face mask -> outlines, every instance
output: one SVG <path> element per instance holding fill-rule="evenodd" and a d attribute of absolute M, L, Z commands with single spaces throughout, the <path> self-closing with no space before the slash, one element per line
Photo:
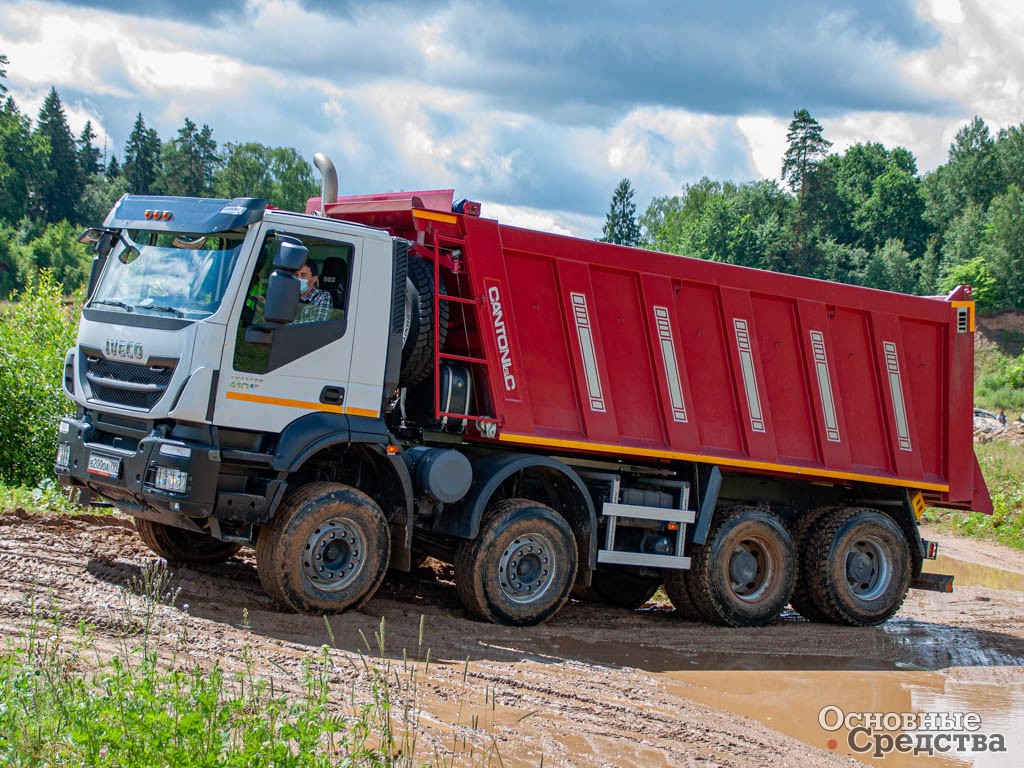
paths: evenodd
<path fill-rule="evenodd" d="M 309 281 L 305 279 L 299 279 L 300 287 L 300 293 L 303 294 L 308 291 L 309 285 Z"/>

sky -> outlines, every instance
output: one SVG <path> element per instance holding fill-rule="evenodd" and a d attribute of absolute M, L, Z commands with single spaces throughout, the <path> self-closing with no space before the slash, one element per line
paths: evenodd
<path fill-rule="evenodd" d="M 793 111 L 805 108 L 820 122 L 835 152 L 868 140 L 912 150 L 923 173 L 943 163 L 957 131 L 977 114 L 995 131 L 1024 121 L 1024 5 L 1017 0 L 719 0 L 617 0 L 418 0 L 220 0 L 78 1 L 0 0 L 0 52 L 8 57 L 6 85 L 23 112 L 35 118 L 51 85 L 58 89 L 74 134 L 90 119 L 102 148 L 120 158 L 137 113 L 167 141 L 188 118 L 211 127 L 218 143 L 252 141 L 330 155 L 339 171 L 341 194 L 444 188 L 483 203 L 483 215 L 518 225 L 588 237 L 598 237 L 619 179 L 630 178 L 639 212 L 656 196 L 677 194 L 702 177 L 739 182 L 778 177 Z"/>

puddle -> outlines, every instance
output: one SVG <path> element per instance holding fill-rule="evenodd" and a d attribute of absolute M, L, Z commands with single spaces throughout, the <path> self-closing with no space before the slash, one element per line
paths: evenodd
<path fill-rule="evenodd" d="M 957 560 L 941 555 L 934 560 L 926 560 L 923 567 L 924 572 L 945 574 L 955 576 L 954 589 L 958 586 L 971 586 L 1005 590 L 1024 591 L 1024 573 L 1012 572 L 997 568 Z"/>
<path fill-rule="evenodd" d="M 717 628 L 705 628 L 688 646 L 680 640 L 675 648 L 658 647 L 657 641 L 610 644 L 569 637 L 551 637 L 531 649 L 540 656 L 577 657 L 608 665 L 637 667 L 662 681 L 669 692 L 755 720 L 809 744 L 877 766 L 972 766 L 976 768 L 1024 765 L 1024 643 L 981 622 L 975 627 L 898 617 L 877 629 L 838 629 L 828 637 L 832 645 L 819 647 L 807 633 L 811 628 L 801 621 L 785 622 L 761 629 L 760 639 L 747 643 L 742 635 L 721 635 Z M 891 751 L 881 757 L 852 749 L 847 728 L 827 732 L 819 723 L 819 712 L 832 705 L 848 713 L 978 713 L 981 725 L 974 733 L 988 737 L 999 733 L 1004 738 L 1005 752 L 973 751 L 970 739 L 965 750 L 958 750 L 956 741 L 942 741 L 951 751 L 918 756 Z M 1024 574 L 940 557 L 925 564 L 928 571 L 955 575 L 957 585 L 1024 592 Z M 933 734 L 962 734 L 968 731 L 942 728 Z M 710 651 L 720 639 L 726 651 Z M 853 742 L 861 747 L 866 743 L 860 733 Z M 900 731 L 885 731 L 894 738 Z"/>
<path fill-rule="evenodd" d="M 1019 682 L 1001 684 L 956 681 L 939 672 L 895 671 L 760 671 L 686 671 L 662 673 L 674 693 L 753 719 L 807 743 L 878 766 L 928 765 L 933 766 L 1017 766 L 1024 743 L 1024 674 Z M 1003 734 L 1007 752 L 969 752 L 914 756 L 893 751 L 880 758 L 855 752 L 848 744 L 849 732 L 845 727 L 830 733 L 819 725 L 819 713 L 826 706 L 838 706 L 845 712 L 914 713 L 977 712 L 981 719 L 980 735 Z M 854 744 L 863 745 L 864 741 L 858 736 Z"/>

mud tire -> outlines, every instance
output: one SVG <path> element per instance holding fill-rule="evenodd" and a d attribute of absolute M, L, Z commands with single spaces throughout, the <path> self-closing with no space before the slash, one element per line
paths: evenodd
<path fill-rule="evenodd" d="M 660 588 L 660 582 L 654 582 L 649 579 L 641 579 L 629 573 L 605 571 L 595 571 L 592 576 L 591 589 L 594 594 L 600 601 L 616 607 L 632 610 L 639 608 L 648 602 Z"/>
<path fill-rule="evenodd" d="M 879 511 L 868 508 L 851 508 L 838 515 L 825 517 L 811 529 L 802 561 L 810 601 L 825 621 L 853 626 L 871 626 L 884 622 L 899 610 L 905 598 L 912 579 L 912 561 L 905 535 L 899 525 L 890 517 Z"/>
<path fill-rule="evenodd" d="M 689 621 L 699 621 L 704 618 L 691 597 L 689 583 L 692 573 L 688 570 L 673 570 L 666 575 L 664 585 L 666 594 L 675 609 L 675 614 L 678 618 Z"/>
<path fill-rule="evenodd" d="M 434 323 L 433 318 L 435 290 L 433 268 L 430 263 L 418 258 L 409 258 L 406 286 L 406 325 L 404 329 L 403 348 L 399 382 L 400 387 L 410 387 L 425 379 L 433 368 L 434 338 Z M 449 303 L 443 300 L 439 306 L 437 329 L 440 347 L 444 347 L 449 323 Z"/>
<path fill-rule="evenodd" d="M 810 596 L 807 575 L 803 565 L 804 555 L 807 549 L 810 533 L 819 521 L 828 515 L 842 514 L 843 509 L 834 507 L 823 507 L 811 510 L 801 516 L 791 527 L 792 537 L 796 546 L 799 566 L 794 591 L 790 601 L 792 608 L 809 621 L 816 622 L 824 622 L 828 619 L 816 606 Z"/>
<path fill-rule="evenodd" d="M 386 518 L 378 505 L 360 490 L 337 483 L 318 482 L 302 486 L 285 498 L 272 521 L 260 531 L 256 547 L 257 572 L 266 592 L 283 607 L 296 612 L 335 613 L 360 607 L 374 595 L 386 574 L 390 553 L 390 532 Z"/>
<path fill-rule="evenodd" d="M 476 539 L 464 541 L 459 545 L 454 562 L 457 593 L 466 609 L 475 617 L 498 624 L 524 626 L 540 624 L 555 615 L 567 601 L 577 573 L 578 557 L 576 542 L 569 524 L 551 508 L 528 499 L 512 499 L 496 502 L 486 510 Z"/>
<path fill-rule="evenodd" d="M 790 600 L 794 588 L 797 566 L 796 549 L 789 531 L 776 515 L 761 508 L 740 506 L 721 511 L 713 524 L 706 545 L 695 547 L 687 582 L 691 599 L 702 617 L 709 622 L 738 627 L 764 626 L 775 620 Z"/>
<path fill-rule="evenodd" d="M 153 552 L 170 562 L 181 563 L 209 563 L 225 561 L 241 549 L 241 544 L 222 541 L 204 533 L 188 530 L 141 518 L 135 518 L 134 522 L 136 530 L 143 541 Z"/>

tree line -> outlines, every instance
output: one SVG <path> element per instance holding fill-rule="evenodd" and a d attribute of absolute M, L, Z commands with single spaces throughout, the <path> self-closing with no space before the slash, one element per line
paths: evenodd
<path fill-rule="evenodd" d="M 840 153 L 833 153 L 822 127 L 805 108 L 795 112 L 788 129 L 780 182 L 767 180 L 739 183 L 705 178 L 684 187 L 679 195 L 657 197 L 638 215 L 630 180 L 622 179 L 614 191 L 601 240 L 723 262 L 920 295 L 942 294 L 959 284 L 970 284 L 980 310 L 1024 309 L 1024 123 L 992 133 L 982 118 L 975 117 L 957 132 L 945 162 L 932 172 L 920 175 L 914 155 L 902 146 L 891 150 L 879 143 L 859 143 Z"/>
<path fill-rule="evenodd" d="M 81 286 L 87 277 L 91 253 L 74 238 L 82 227 L 100 225 L 115 202 L 125 193 L 224 197 L 259 197 L 280 208 L 303 211 L 307 199 L 319 190 L 311 166 L 296 149 L 250 142 L 218 144 L 209 125 L 199 126 L 188 117 L 172 138 L 162 139 L 139 112 L 120 155 L 107 153 L 96 145 L 97 135 L 90 120 L 76 137 L 69 126 L 58 90 L 51 88 L 34 122 L 22 112 L 4 84 L 8 58 L 0 53 L 0 299 L 23 287 L 44 267 L 70 292 Z"/>

